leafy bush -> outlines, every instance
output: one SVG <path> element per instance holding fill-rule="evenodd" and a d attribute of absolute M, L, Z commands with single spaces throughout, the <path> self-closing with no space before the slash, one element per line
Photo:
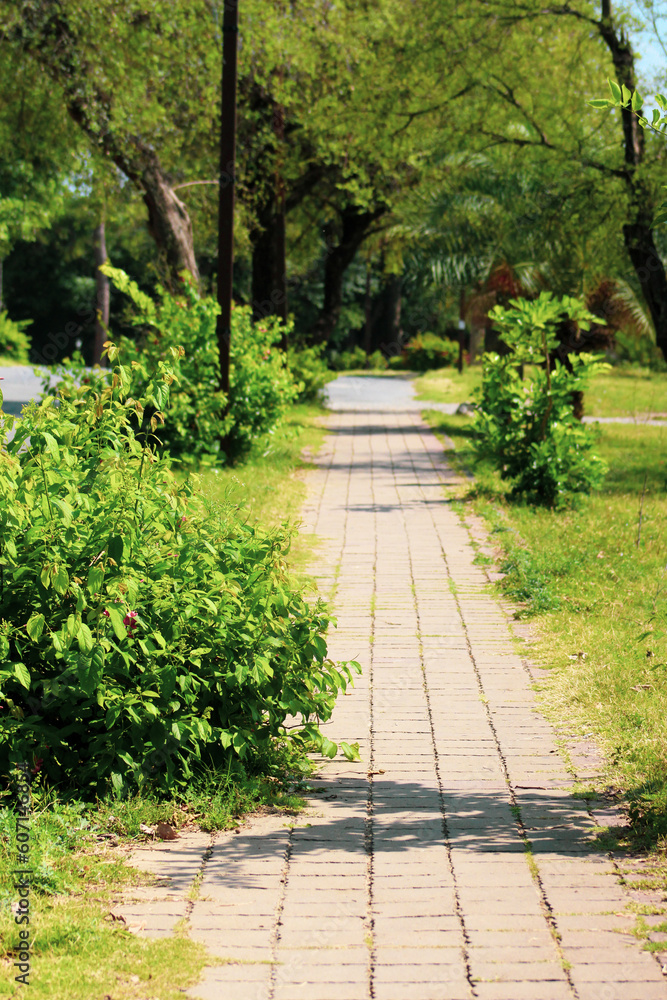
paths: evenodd
<path fill-rule="evenodd" d="M 319 402 L 322 398 L 322 392 L 325 385 L 332 377 L 322 357 L 323 345 L 299 348 L 290 346 L 288 350 L 288 363 L 291 374 L 298 386 L 297 402 Z"/>
<path fill-rule="evenodd" d="M 335 371 L 347 371 L 365 368 L 368 356 L 362 347 L 359 346 L 350 351 L 331 351 L 329 358 L 329 367 Z"/>
<path fill-rule="evenodd" d="M 352 350 L 340 352 L 336 351 L 331 352 L 329 359 L 329 367 L 335 371 L 346 371 L 362 369 L 383 370 L 387 368 L 387 361 L 382 352 L 378 350 L 369 354 L 359 345 Z"/>
<path fill-rule="evenodd" d="M 120 290 L 129 296 L 134 306 L 132 321 L 144 332 L 138 342 L 122 339 L 119 344 L 124 362 L 144 360 L 150 369 L 173 347 L 180 350 L 172 365 L 177 384 L 171 392 L 171 406 L 160 435 L 163 444 L 183 461 L 210 461 L 219 455 L 220 441 L 224 435 L 226 457 L 234 461 L 247 453 L 256 438 L 272 430 L 298 395 L 299 387 L 284 362 L 284 356 L 273 347 L 282 338 L 279 320 L 272 316 L 253 325 L 250 307 L 235 307 L 232 318 L 229 413 L 224 421 L 221 416 L 225 399 L 219 390 L 219 364 L 216 331 L 217 303 L 212 298 L 200 296 L 191 280 L 184 276 L 182 294 L 174 296 L 160 286 L 157 303 L 141 292 L 123 271 L 106 265 L 103 269 Z M 132 394 L 141 395 L 146 385 L 138 375 L 132 378 Z"/>
<path fill-rule="evenodd" d="M 396 359 L 392 359 L 392 368 L 423 372 L 434 369 L 455 365 L 458 359 L 459 346 L 452 341 L 429 332 L 414 336 L 404 347 L 402 354 Z"/>
<path fill-rule="evenodd" d="M 586 493 L 599 486 L 607 471 L 605 463 L 591 451 L 597 434 L 576 418 L 573 411 L 573 393 L 583 390 L 592 375 L 609 367 L 588 354 L 582 353 L 569 357 L 570 370 L 557 360 L 552 368 L 550 353 L 559 345 L 554 330 L 565 317 L 583 326 L 596 320 L 574 299 L 554 300 L 550 293 L 542 293 L 536 301 L 512 300 L 509 310 L 498 306 L 491 314 L 510 350 L 509 355 L 484 354 L 482 387 L 477 394 L 478 407 L 473 422 L 473 444 L 478 456 L 489 460 L 512 485 L 511 496 L 523 495 L 535 502 L 557 507 L 564 505 L 576 493 Z M 518 366 L 528 363 L 540 365 L 531 379 L 522 380 Z"/>
<path fill-rule="evenodd" d="M 0 357 L 17 365 L 23 365 L 29 363 L 29 354 L 30 342 L 24 330 L 31 325 L 32 320 L 13 321 L 8 316 L 7 310 L 2 310 L 0 314 Z"/>
<path fill-rule="evenodd" d="M 367 356 L 367 367 L 372 370 L 385 370 L 388 366 L 388 362 L 386 357 L 380 350 L 376 350 Z"/>
<path fill-rule="evenodd" d="M 247 523 L 234 504 L 217 504 L 198 495 L 194 477 L 180 485 L 170 470 L 169 458 L 150 448 L 150 436 L 135 431 L 150 406 L 154 430 L 166 409 L 174 372 L 160 361 L 155 374 L 117 364 L 111 385 L 76 385 L 71 377 L 60 386 L 58 400 L 50 396 L 26 409 L 19 423 L 7 417 L 4 425 L 16 427 L 12 441 L 0 431 L 0 767 L 5 775 L 21 759 L 44 772 L 50 781 L 74 785 L 84 793 L 129 789 L 147 784 L 162 790 L 189 777 L 195 762 L 212 765 L 267 757 L 276 745 L 311 740 L 332 756 L 336 746 L 320 735 L 315 721 L 329 718 L 337 694 L 348 682 L 357 664 L 336 666 L 328 658 L 324 635 L 331 618 L 321 602 L 309 605 L 286 571 L 285 560 L 291 537 L 286 527 L 268 533 Z M 286 732 L 286 717 L 302 717 L 303 727 Z M 129 395 L 137 379 L 146 387 L 142 398 Z M 167 356 L 177 362 L 180 352 L 170 349 Z M 111 345 L 108 356 L 115 361 L 119 352 Z"/>

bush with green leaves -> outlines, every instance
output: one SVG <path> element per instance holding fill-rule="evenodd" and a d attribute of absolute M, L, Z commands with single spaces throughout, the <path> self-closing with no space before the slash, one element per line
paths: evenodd
<path fill-rule="evenodd" d="M 130 297 L 133 304 L 131 319 L 142 333 L 137 341 L 122 339 L 119 344 L 124 362 L 143 361 L 150 369 L 172 348 L 179 348 L 179 356 L 172 362 L 177 384 L 172 388 L 170 409 L 160 436 L 165 446 L 182 461 L 214 461 L 219 458 L 220 442 L 224 436 L 226 457 L 234 462 L 249 451 L 255 439 L 275 428 L 291 403 L 297 399 L 300 387 L 286 364 L 284 354 L 275 347 L 282 335 L 279 319 L 273 316 L 253 324 L 249 307 L 236 306 L 233 311 L 231 337 L 230 397 L 227 417 L 223 421 L 224 396 L 219 390 L 219 361 L 215 321 L 220 309 L 214 299 L 200 295 L 190 277 L 184 273 L 180 293 L 176 295 L 159 286 L 157 302 L 142 292 L 123 270 L 106 265 L 102 268 L 118 288 Z M 141 394 L 145 386 L 136 374 L 132 382 L 132 394 Z"/>
<path fill-rule="evenodd" d="M 291 374 L 298 386 L 297 402 L 318 402 L 322 400 L 324 386 L 333 377 L 322 357 L 324 345 L 317 345 L 309 347 L 300 347 L 290 346 L 288 350 L 288 363 Z"/>
<path fill-rule="evenodd" d="M 569 367 L 552 357 L 559 344 L 555 331 L 563 321 L 576 322 L 583 330 L 598 319 L 587 312 L 582 303 L 572 298 L 554 299 L 551 293 L 543 292 L 537 300 L 513 299 L 509 308 L 496 307 L 490 314 L 511 352 L 504 356 L 489 352 L 483 356 L 483 378 L 473 422 L 473 445 L 478 456 L 491 462 L 512 485 L 511 496 L 521 495 L 534 502 L 554 507 L 565 506 L 575 494 L 587 493 L 600 485 L 607 471 L 605 464 L 592 450 L 596 437 L 596 431 L 578 421 L 573 412 L 573 394 L 585 388 L 591 376 L 610 367 L 590 354 L 581 353 L 569 356 Z M 523 378 L 522 365 L 533 365 L 532 376 Z"/>
<path fill-rule="evenodd" d="M 179 352 L 172 348 L 152 372 L 116 364 L 110 385 L 75 384 L 73 376 L 61 383 L 57 393 L 29 406 L 17 422 L 5 416 L 0 443 L 0 772 L 6 775 L 21 760 L 44 772 L 50 782 L 76 786 L 83 795 L 148 786 L 164 791 L 187 780 L 195 765 L 218 766 L 264 759 L 285 744 L 317 746 L 331 756 L 337 747 L 319 733 L 318 722 L 329 718 L 337 695 L 350 680 L 356 664 L 336 665 L 328 659 L 325 633 L 331 618 L 322 602 L 308 603 L 288 573 L 285 560 L 292 534 L 286 526 L 269 532 L 250 524 L 234 503 L 217 503 L 198 493 L 197 477 L 175 478 L 168 457 L 153 448 L 150 433 L 137 432 L 149 407 L 153 432 L 168 413 L 169 392 Z M 137 378 L 146 388 L 142 398 L 130 395 Z M 115 363 L 119 352 L 111 345 L 108 356 Z"/>
<path fill-rule="evenodd" d="M 3 309 L 0 313 L 0 359 L 19 365 L 26 365 L 29 361 L 30 340 L 24 331 L 31 325 L 32 320 L 13 321 L 9 317 L 7 311 Z"/>
<path fill-rule="evenodd" d="M 332 351 L 329 356 L 329 369 L 336 371 L 348 371 L 361 369 L 382 370 L 387 369 L 387 360 L 381 351 L 377 350 L 369 354 L 360 346 L 358 346 L 349 351 Z"/>
<path fill-rule="evenodd" d="M 439 336 L 433 333 L 426 332 L 415 336 L 404 346 L 402 354 L 397 358 L 392 360 L 391 367 L 401 369 L 422 372 L 455 365 L 457 361 L 459 349 L 457 344 L 450 340 Z"/>

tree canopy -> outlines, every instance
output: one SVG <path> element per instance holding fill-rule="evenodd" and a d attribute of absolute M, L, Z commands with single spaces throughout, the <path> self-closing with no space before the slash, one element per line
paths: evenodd
<path fill-rule="evenodd" d="M 339 0 L 240 0 L 235 296 L 261 314 L 294 312 L 297 336 L 309 342 L 388 344 L 398 336 L 391 323 L 413 333 L 434 326 L 440 333 L 460 318 L 483 326 L 485 303 L 517 289 L 549 288 L 560 294 L 592 294 L 602 281 L 623 283 L 646 314 L 657 343 L 667 355 L 667 244 L 656 213 L 663 199 L 665 145 L 659 136 L 644 132 L 630 108 L 594 110 L 586 104 L 603 93 L 607 78 L 636 92 L 640 82 L 630 33 L 638 26 L 626 9 L 609 1 L 455 3 L 451 0 Z M 209 291 L 215 284 L 222 14 L 224 0 L 6 0 L 0 13 L 0 249 L 7 301 L 17 318 L 32 317 L 22 273 L 69 231 L 67 255 L 82 278 L 94 279 L 93 249 L 84 236 L 106 219 L 109 254 L 148 288 L 157 280 L 169 283 L 185 268 Z M 54 290 L 63 278 L 53 269 Z M 112 325 L 122 318 L 112 307 Z"/>

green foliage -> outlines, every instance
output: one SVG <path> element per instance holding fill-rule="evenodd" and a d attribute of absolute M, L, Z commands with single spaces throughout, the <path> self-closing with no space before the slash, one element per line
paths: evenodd
<path fill-rule="evenodd" d="M 391 367 L 421 372 L 438 369 L 455 365 L 458 358 L 458 346 L 452 341 L 429 332 L 415 336 L 406 344 L 401 355 L 397 358 L 392 360 Z"/>
<path fill-rule="evenodd" d="M 25 329 L 31 325 L 31 320 L 14 321 L 9 318 L 7 311 L 0 311 L 0 356 L 5 360 L 9 360 L 19 365 L 28 364 L 30 343 L 28 336 L 24 333 Z"/>
<path fill-rule="evenodd" d="M 321 402 L 323 387 L 332 377 L 326 364 L 322 359 L 323 345 L 318 345 L 311 347 L 288 347 L 288 364 L 291 374 L 298 386 L 297 402 Z"/>
<path fill-rule="evenodd" d="M 608 79 L 608 84 L 612 99 L 595 99 L 588 102 L 591 107 L 598 109 L 616 108 L 630 110 L 642 128 L 655 132 L 663 137 L 667 136 L 667 97 L 661 94 L 655 94 L 654 99 L 658 107 L 654 108 L 650 120 L 641 113 L 644 101 L 639 92 L 635 90 L 631 91 L 626 85 L 619 86 L 614 80 Z"/>
<path fill-rule="evenodd" d="M 614 80 L 608 79 L 608 84 L 612 99 L 595 99 L 588 102 L 589 106 L 599 110 L 613 108 L 629 110 L 636 117 L 639 124 L 643 129 L 654 132 L 663 138 L 667 138 L 667 97 L 661 94 L 656 94 L 653 98 L 658 107 L 653 108 L 650 120 L 642 114 L 643 99 L 637 90 L 632 91 L 625 85 L 620 86 Z M 667 221 L 667 199 L 655 209 L 653 216 L 653 224 L 657 225 Z M 663 185 L 663 189 L 667 190 L 667 186 Z"/>
<path fill-rule="evenodd" d="M 324 636 L 331 618 L 321 601 L 310 606 L 285 569 L 291 533 L 285 526 L 269 533 L 248 524 L 235 504 L 208 501 L 196 492 L 196 479 L 179 483 L 170 470 L 170 459 L 150 448 L 150 435 L 135 432 L 150 407 L 154 429 L 167 409 L 173 370 L 160 360 L 153 375 L 135 361 L 132 368 L 116 365 L 111 383 L 75 385 L 72 376 L 60 385 L 57 400 L 50 396 L 26 409 L 19 423 L 5 418 L 0 466 L 0 771 L 6 773 L 21 759 L 44 771 L 50 781 L 76 785 L 82 794 L 150 785 L 160 791 L 187 779 L 196 760 L 213 766 L 270 755 L 276 744 L 314 742 L 325 754 L 334 755 L 338 747 L 319 733 L 317 722 L 329 718 L 338 692 L 347 685 L 357 664 L 337 666 L 328 659 Z M 286 733 L 286 717 L 301 717 L 303 725 Z M 142 398 L 129 394 L 137 380 L 146 387 Z M 165 356 L 178 363 L 179 351 L 170 347 Z M 115 363 L 119 351 L 111 344 L 108 358 Z M 7 428 L 14 426 L 14 438 L 7 442 Z"/>
<path fill-rule="evenodd" d="M 667 364 L 661 352 L 652 339 L 647 336 L 637 337 L 626 334 L 618 330 L 613 336 L 616 343 L 616 363 L 627 364 L 657 372 L 667 372 Z"/>
<path fill-rule="evenodd" d="M 219 454 L 221 437 L 225 437 L 225 453 L 228 459 L 237 460 L 247 453 L 256 438 L 273 430 L 300 391 L 297 383 L 284 363 L 283 355 L 274 348 L 281 336 L 280 321 L 272 316 L 253 325 L 250 307 L 235 307 L 232 318 L 229 410 L 223 419 L 224 397 L 219 390 L 219 362 L 216 332 L 217 303 L 212 298 L 199 295 L 192 280 L 184 273 L 181 293 L 177 296 L 158 286 L 158 302 L 153 301 L 122 271 L 107 265 L 103 269 L 118 288 L 129 296 L 134 306 L 132 322 L 145 331 L 138 344 L 124 339 L 120 344 L 124 360 L 143 361 L 152 369 L 170 349 L 175 348 L 173 369 L 177 384 L 172 390 L 170 408 L 160 435 L 163 444 L 182 461 L 214 460 Z M 142 377 L 135 373 L 132 383 L 132 394 L 141 394 L 146 386 Z"/>
<path fill-rule="evenodd" d="M 542 293 L 536 301 L 512 300 L 509 310 L 498 306 L 490 313 L 510 350 L 509 355 L 484 354 L 483 384 L 477 395 L 478 407 L 473 421 L 474 447 L 477 455 L 490 461 L 512 485 L 511 496 L 523 495 L 531 501 L 558 508 L 567 504 L 574 494 L 587 493 L 600 486 L 607 466 L 591 451 L 596 433 L 577 419 L 573 411 L 573 393 L 583 390 L 591 376 L 607 368 L 591 355 L 583 353 L 569 357 L 570 370 L 558 360 L 552 369 L 551 352 L 557 347 L 556 326 L 564 320 L 574 320 L 584 329 L 594 320 L 581 303 L 569 298 L 554 299 L 550 293 Z M 541 364 L 530 379 L 522 379 L 518 365 Z"/>
<path fill-rule="evenodd" d="M 332 351 L 329 356 L 329 368 L 335 371 L 348 371 L 361 369 L 382 370 L 387 369 L 387 360 L 380 350 L 368 354 L 360 345 L 349 351 Z"/>

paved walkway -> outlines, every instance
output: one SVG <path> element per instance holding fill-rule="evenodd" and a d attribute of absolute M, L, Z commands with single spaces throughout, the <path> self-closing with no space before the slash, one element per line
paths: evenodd
<path fill-rule="evenodd" d="M 141 899 L 122 910 L 129 921 L 143 920 L 147 933 L 167 934 L 181 916 L 188 919 L 191 935 L 227 964 L 211 967 L 190 995 L 205 1000 L 540 1000 L 667 1000 L 667 987 L 656 960 L 616 928 L 628 929 L 627 898 L 610 861 L 592 846 L 592 819 L 584 803 L 569 794 L 572 780 L 556 750 L 553 731 L 536 710 L 530 676 L 512 640 L 507 614 L 491 595 L 483 569 L 476 565 L 468 531 L 444 498 L 458 477 L 443 462 L 442 447 L 406 400 L 365 411 L 340 397 L 310 484 L 304 527 L 322 538 L 315 570 L 325 593 L 333 591 L 339 626 L 330 643 L 334 658 L 358 658 L 365 673 L 339 702 L 327 735 L 361 743 L 362 763 L 330 762 L 324 768 L 309 809 L 290 824 L 281 816 L 264 816 L 235 832 L 208 839 L 201 833 L 158 848 L 146 859 L 154 871 L 171 874 L 157 905 Z M 187 894 L 195 875 L 199 886 L 195 902 Z"/>

